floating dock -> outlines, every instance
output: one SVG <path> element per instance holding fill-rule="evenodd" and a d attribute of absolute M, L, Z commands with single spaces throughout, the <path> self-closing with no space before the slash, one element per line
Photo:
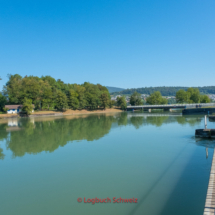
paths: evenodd
<path fill-rule="evenodd" d="M 215 138 L 215 129 L 196 129 L 195 131 L 195 135 L 196 137 L 207 138 Z"/>
<path fill-rule="evenodd" d="M 205 129 L 196 129 L 195 131 L 195 135 L 196 137 L 207 138 L 215 138 L 215 129 L 207 129 L 207 117 L 205 114 Z"/>
<path fill-rule="evenodd" d="M 210 173 L 210 177 L 208 187 L 206 199 L 204 211 L 204 214 L 202 215 L 214 215 L 215 213 L 215 153 L 213 153 L 213 157 L 211 169 Z"/>
<path fill-rule="evenodd" d="M 189 115 L 194 114 L 192 115 L 203 114 L 211 114 L 215 113 L 215 108 L 186 108 L 188 109 L 183 109 L 182 112 L 183 115 Z"/>

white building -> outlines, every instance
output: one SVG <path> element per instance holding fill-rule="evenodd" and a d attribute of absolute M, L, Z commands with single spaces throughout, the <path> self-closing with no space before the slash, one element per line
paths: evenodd
<path fill-rule="evenodd" d="M 24 105 L 5 105 L 5 108 L 9 109 L 7 111 L 8 114 L 13 114 L 20 113 L 22 110 L 22 106 Z M 31 111 L 34 112 L 34 110 Z M 33 107 L 34 109 L 34 104 Z"/>

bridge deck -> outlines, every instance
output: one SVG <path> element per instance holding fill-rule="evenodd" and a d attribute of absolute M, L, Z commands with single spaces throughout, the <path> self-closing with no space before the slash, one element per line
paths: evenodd
<path fill-rule="evenodd" d="M 206 199 L 204 211 L 204 214 L 202 215 L 214 215 L 215 213 L 215 153 L 213 153 L 213 157 L 211 169 L 209 182 L 208 187 Z"/>
<path fill-rule="evenodd" d="M 214 108 L 215 104 L 215 103 L 196 103 L 194 104 L 175 104 L 159 105 L 147 105 L 131 106 L 127 106 L 127 110 L 130 109 L 164 109 L 181 108 L 196 108 L 196 105 L 200 105 L 202 107 L 206 107 L 213 106 Z"/>

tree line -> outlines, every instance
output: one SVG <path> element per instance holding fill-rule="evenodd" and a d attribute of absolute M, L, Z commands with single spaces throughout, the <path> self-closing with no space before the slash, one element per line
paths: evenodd
<path fill-rule="evenodd" d="M 183 90 L 182 89 L 177 92 L 176 95 L 176 99 L 177 103 L 209 103 L 211 102 L 210 98 L 206 95 L 201 95 L 199 89 L 195 88 L 188 88 L 187 91 Z"/>
<path fill-rule="evenodd" d="M 109 92 L 107 88 L 99 84 L 93 84 L 86 82 L 80 85 L 78 84 L 67 84 L 60 80 L 61 79 L 56 80 L 50 76 L 43 76 L 40 78 L 36 76 L 28 76 L 22 77 L 17 74 L 14 75 L 9 75 L 9 80 L 3 88 L 3 94 L 0 94 L 0 108 L 3 109 L 5 103 L 12 104 L 25 104 L 26 110 L 27 110 L 30 104 L 34 104 L 36 109 L 45 109 L 50 110 L 55 109 L 63 111 L 63 110 L 70 109 L 76 110 L 87 109 L 94 110 L 100 108 L 104 108 L 111 107 L 115 104 L 111 101 Z"/>
<path fill-rule="evenodd" d="M 149 95 L 157 91 L 158 91 L 164 96 L 175 96 L 177 91 L 182 90 L 180 89 L 187 91 L 189 87 L 168 87 L 162 86 L 164 87 L 149 87 L 137 88 L 125 89 L 125 90 L 118 92 L 114 92 L 110 94 L 113 95 L 120 95 L 118 94 L 126 95 L 130 95 L 134 93 L 135 92 L 137 92 L 141 94 L 147 94 Z M 209 86 L 205 87 L 193 87 L 191 88 L 199 89 L 200 93 L 203 94 L 215 94 L 215 86 Z"/>
<path fill-rule="evenodd" d="M 180 89 L 180 90 L 176 92 L 176 102 L 179 103 L 209 103 L 211 102 L 210 98 L 206 95 L 201 95 L 199 90 L 196 88 L 188 88 L 187 91 Z M 151 93 L 149 97 L 146 98 L 146 102 L 141 98 L 141 94 L 137 92 L 135 92 L 131 95 L 130 100 L 130 104 L 133 105 L 141 105 L 145 103 L 147 104 L 154 105 L 161 105 L 168 104 L 168 99 L 164 98 L 161 93 L 162 92 L 157 91 L 152 93 Z"/>

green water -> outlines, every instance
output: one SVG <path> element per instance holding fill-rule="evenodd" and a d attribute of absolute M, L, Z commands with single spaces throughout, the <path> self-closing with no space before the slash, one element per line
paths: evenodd
<path fill-rule="evenodd" d="M 195 128 L 203 128 L 204 123 L 203 116 L 190 116 L 154 114 L 134 113 L 122 113 L 113 115 L 90 115 L 77 118 L 68 117 L 60 118 L 47 118 L 11 119 L 0 121 L 0 210 L 0 215 L 101 215 L 140 215 L 202 215 L 203 213 L 213 153 L 214 141 L 198 139 L 194 137 Z M 84 202 L 84 198 L 108 198 L 112 201 L 108 203 L 97 203 L 93 204 Z M 138 203 L 113 203 L 113 197 L 120 198 L 138 198 Z M 208 128 L 215 128 L 214 123 L 208 121 Z M 80 197 L 83 201 L 80 204 L 76 199 Z"/>

